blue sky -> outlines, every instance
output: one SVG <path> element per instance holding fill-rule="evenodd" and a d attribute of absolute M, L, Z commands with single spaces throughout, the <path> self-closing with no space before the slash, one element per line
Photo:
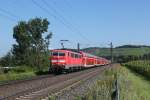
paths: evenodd
<path fill-rule="evenodd" d="M 81 43 L 81 47 L 97 46 L 101 47 L 102 46 L 107 46 L 112 41 L 115 46 L 126 44 L 144 44 L 149 45 L 150 43 L 150 1 L 148 0 L 44 0 L 48 3 L 44 4 L 41 0 L 33 0 L 38 3 L 43 8 L 48 10 L 44 11 L 32 2 L 32 0 L 1 0 L 0 7 L 0 56 L 6 54 L 11 48 L 15 41 L 12 36 L 13 32 L 13 28 L 17 23 L 18 21 L 22 20 L 27 21 L 31 18 L 39 17 L 46 18 L 50 21 L 49 31 L 53 31 L 53 38 L 51 39 L 51 43 L 50 48 L 60 48 L 60 40 L 64 39 L 68 39 L 70 41 L 65 43 L 65 47 L 76 48 L 77 42 Z"/>

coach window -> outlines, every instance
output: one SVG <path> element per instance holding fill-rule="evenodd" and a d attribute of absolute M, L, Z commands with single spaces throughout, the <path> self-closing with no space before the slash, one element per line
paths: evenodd
<path fill-rule="evenodd" d="M 75 58 L 78 58 L 78 54 L 75 54 Z"/>
<path fill-rule="evenodd" d="M 77 53 L 77 58 L 79 58 L 79 55 Z"/>
<path fill-rule="evenodd" d="M 81 58 L 81 55 L 79 55 L 79 58 Z"/>
<path fill-rule="evenodd" d="M 74 54 L 72 53 L 71 52 L 71 57 L 74 58 Z"/>
<path fill-rule="evenodd" d="M 79 55 L 77 53 L 77 58 L 79 58 Z"/>
<path fill-rule="evenodd" d="M 75 54 L 75 58 L 77 58 L 77 54 Z"/>

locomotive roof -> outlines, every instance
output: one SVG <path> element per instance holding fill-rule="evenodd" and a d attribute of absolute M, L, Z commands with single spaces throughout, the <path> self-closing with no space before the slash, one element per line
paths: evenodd
<path fill-rule="evenodd" d="M 87 53 L 83 52 L 85 54 L 90 57 L 100 58 L 100 57 Z"/>
<path fill-rule="evenodd" d="M 79 53 L 81 52 L 75 49 L 69 49 L 65 48 L 63 49 L 53 49 L 56 50 L 65 50 L 74 52 Z"/>
<path fill-rule="evenodd" d="M 77 49 L 69 49 L 66 48 L 62 49 L 52 49 L 55 50 L 62 50 L 71 51 L 77 53 L 81 53 L 79 54 L 83 53 L 87 55 L 89 57 L 93 57 L 101 59 L 105 59 L 105 58 L 93 55 L 82 51 L 78 51 Z"/>

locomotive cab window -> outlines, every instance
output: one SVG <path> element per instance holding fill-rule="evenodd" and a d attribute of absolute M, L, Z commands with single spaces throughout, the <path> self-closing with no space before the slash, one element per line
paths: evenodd
<path fill-rule="evenodd" d="M 61 52 L 53 52 L 52 55 L 55 56 L 65 56 L 65 53 Z"/>
<path fill-rule="evenodd" d="M 65 56 L 65 53 L 61 52 L 59 52 L 59 56 Z"/>
<path fill-rule="evenodd" d="M 59 55 L 58 52 L 53 52 L 52 55 L 54 56 L 58 56 Z"/>

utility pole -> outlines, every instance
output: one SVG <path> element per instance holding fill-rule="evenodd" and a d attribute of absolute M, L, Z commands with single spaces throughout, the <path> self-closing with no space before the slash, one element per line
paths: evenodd
<path fill-rule="evenodd" d="M 61 42 L 62 49 L 64 49 L 64 42 L 68 42 L 70 40 L 60 40 Z"/>
<path fill-rule="evenodd" d="M 64 45 L 65 44 L 61 43 L 62 48 L 64 49 Z"/>
<path fill-rule="evenodd" d="M 113 63 L 113 45 L 111 41 L 110 45 L 110 49 L 111 59 L 111 63 Z"/>
<path fill-rule="evenodd" d="M 81 44 L 77 43 L 77 49 L 78 53 L 80 50 L 80 45 Z"/>

